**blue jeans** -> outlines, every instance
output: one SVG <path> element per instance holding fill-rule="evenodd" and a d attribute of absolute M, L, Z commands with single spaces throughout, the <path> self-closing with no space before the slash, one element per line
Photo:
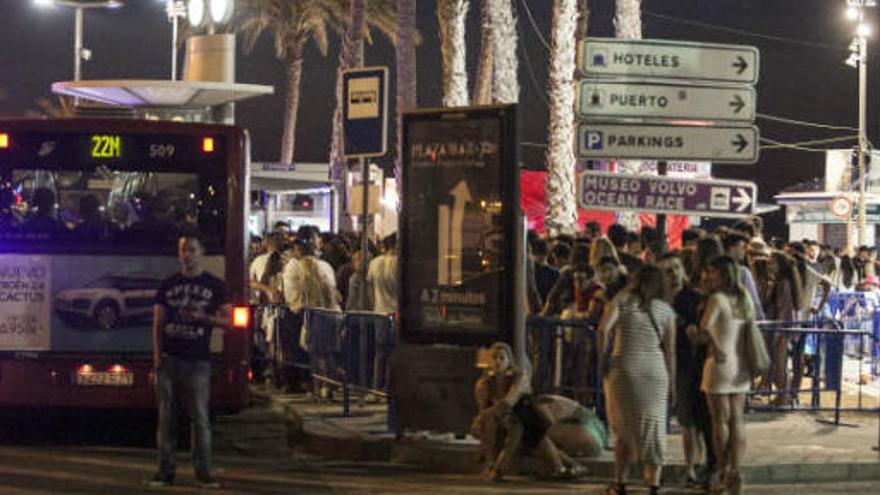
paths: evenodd
<path fill-rule="evenodd" d="M 170 355 L 164 355 L 157 373 L 156 390 L 159 413 L 157 435 L 159 474 L 163 478 L 171 480 L 175 475 L 175 454 L 177 449 L 178 431 L 178 402 L 186 404 L 191 424 L 192 440 L 191 444 L 192 460 L 197 479 L 211 479 L 211 429 L 209 413 L 209 406 L 211 371 L 210 360 L 190 360 Z"/>

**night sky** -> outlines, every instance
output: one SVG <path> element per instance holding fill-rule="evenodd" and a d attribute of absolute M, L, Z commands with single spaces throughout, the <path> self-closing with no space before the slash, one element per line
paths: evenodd
<path fill-rule="evenodd" d="M 846 0 L 647 0 L 643 2 L 643 37 L 751 45 L 759 47 L 761 59 L 760 80 L 757 86 L 759 113 L 840 126 L 857 126 L 857 71 L 843 64 L 854 28 L 843 16 Z M 36 107 L 36 98 L 50 95 L 49 86 L 53 81 L 72 79 L 73 12 L 65 8 L 38 10 L 30 0 L 0 0 L 3 18 L 0 84 L 4 97 L 0 102 L 0 113 L 14 116 Z M 83 79 L 132 78 L 167 78 L 170 74 L 171 27 L 164 14 L 164 2 L 155 0 L 129 0 L 122 10 L 87 12 L 85 20 L 85 46 L 93 50 L 93 60 L 83 64 Z M 549 41 L 552 0 L 515 0 L 520 38 L 521 137 L 524 142 L 546 143 L 547 105 L 543 87 L 546 81 L 547 52 L 536 31 Z M 284 70 L 275 58 L 270 36 L 264 35 L 252 54 L 238 57 L 238 81 L 274 85 L 278 94 L 245 102 L 237 107 L 238 122 L 251 130 L 255 160 L 275 160 L 279 149 Z M 335 39 L 330 56 L 323 58 L 312 44 L 308 49 L 304 72 L 296 155 L 296 161 L 326 161 L 334 99 L 333 91 L 338 47 Z M 761 160 L 754 166 L 715 166 L 716 176 L 757 180 L 763 202 L 784 187 L 822 175 L 825 154 L 799 151 L 762 150 Z M 419 0 L 419 29 L 426 42 L 418 49 L 419 106 L 425 107 L 440 105 L 441 66 L 434 0 Z M 758 118 L 756 122 L 764 136 L 785 143 L 855 134 L 855 131 L 829 130 L 781 124 Z M 869 140 L 876 141 L 879 95 L 877 88 L 878 76 L 876 35 L 869 45 Z M 591 0 L 590 36 L 613 36 L 613 0 Z M 377 33 L 374 44 L 366 49 L 367 65 L 388 65 L 394 74 L 393 47 Z M 468 26 L 471 51 L 468 56 L 472 86 L 477 63 L 479 2 L 473 0 Z M 541 168 L 541 148 L 523 147 L 523 162 L 530 168 Z M 533 13 L 536 26 L 532 26 L 524 5 Z M 876 20 L 878 12 L 869 12 L 869 19 Z"/>

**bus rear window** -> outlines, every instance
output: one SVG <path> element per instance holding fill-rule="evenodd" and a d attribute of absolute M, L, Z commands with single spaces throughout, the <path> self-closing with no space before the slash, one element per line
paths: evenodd
<path fill-rule="evenodd" d="M 209 252 L 223 252 L 226 220 L 226 192 L 223 177 L 194 173 L 115 170 L 105 165 L 89 170 L 10 169 L 0 179 L 0 239 L 3 252 L 74 253 L 151 254 L 172 253 L 174 240 L 183 233 L 199 233 L 205 240 Z"/>

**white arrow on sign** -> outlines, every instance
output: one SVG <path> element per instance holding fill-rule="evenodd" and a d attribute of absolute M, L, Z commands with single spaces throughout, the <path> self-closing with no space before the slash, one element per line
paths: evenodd
<path fill-rule="evenodd" d="M 471 202 L 472 197 L 466 181 L 460 180 L 453 188 L 450 192 L 454 199 L 453 203 L 451 227 L 452 231 L 451 240 L 451 281 L 453 285 L 461 284 L 462 280 L 463 233 L 464 213 L 466 203 Z"/>
<path fill-rule="evenodd" d="M 758 129 L 754 126 L 686 126 L 632 125 L 597 123 L 584 123 L 579 126 L 577 149 L 579 157 L 588 159 L 605 158 L 662 159 L 673 160 L 702 160 L 718 162 L 748 164 L 756 162 L 758 157 Z"/>
<path fill-rule="evenodd" d="M 594 80 L 582 80 L 579 87 L 577 108 L 580 116 L 585 119 L 608 118 L 685 119 L 745 121 L 752 122 L 755 117 L 755 90 L 751 88 L 692 86 L 681 84 L 660 84 Z"/>
<path fill-rule="evenodd" d="M 579 45 L 578 69 L 588 76 L 616 76 L 683 79 L 754 84 L 758 79 L 759 55 L 756 47 L 737 45 L 728 45 L 661 40 L 623 40 L 612 38 L 589 38 Z"/>
<path fill-rule="evenodd" d="M 752 200 L 751 196 L 748 191 L 740 187 L 736 187 L 736 192 L 737 196 L 736 196 L 731 200 L 733 204 L 737 205 L 736 211 L 741 212 L 745 211 L 749 206 L 751 204 Z"/>
<path fill-rule="evenodd" d="M 466 180 L 459 180 L 448 194 L 454 198 L 450 213 L 450 205 L 438 205 L 438 228 L 437 279 L 438 285 L 456 285 L 462 283 L 463 232 L 465 205 L 473 200 Z"/>

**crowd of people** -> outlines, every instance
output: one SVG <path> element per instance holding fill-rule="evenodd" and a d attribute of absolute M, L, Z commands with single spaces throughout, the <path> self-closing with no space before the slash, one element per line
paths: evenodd
<path fill-rule="evenodd" d="M 397 240 L 394 234 L 378 241 L 369 240 L 369 252 L 365 256 L 359 239 L 353 234 L 322 234 L 315 226 L 303 226 L 293 232 L 286 222 L 277 222 L 272 231 L 261 238 L 251 238 L 249 278 L 253 296 L 252 302 L 260 308 L 257 349 L 264 358 L 255 366 L 259 374 L 265 371 L 270 375 L 275 385 L 290 388 L 309 387 L 305 373 L 286 366 L 276 369 L 264 367 L 273 361 L 270 356 L 285 355 L 288 362 L 307 363 L 309 359 L 303 330 L 305 309 L 364 311 L 386 314 L 396 313 L 397 307 Z M 362 270 L 362 263 L 368 263 L 366 271 Z"/>
<path fill-rule="evenodd" d="M 764 389 L 775 406 L 796 406 L 802 379 L 811 370 L 813 352 L 806 337 L 780 333 L 766 338 L 765 347 L 774 350 L 774 373 L 753 374 L 745 354 L 746 332 L 760 321 L 808 322 L 825 310 L 831 289 L 878 290 L 876 252 L 866 246 L 850 254 L 807 240 L 782 243 L 764 240 L 759 217 L 708 232 L 694 227 L 683 232 L 681 248 L 670 250 L 656 229 L 646 226 L 636 233 L 614 223 L 603 233 L 599 223 L 589 222 L 579 236 L 559 236 L 551 240 L 529 233 L 528 302 L 530 315 L 590 321 L 597 330 L 596 348 L 591 350 L 588 335 L 572 330 L 566 333 L 565 363 L 571 383 L 563 383 L 578 398 L 578 390 L 585 387 L 589 359 L 595 359 L 603 377 L 607 413 L 615 449 L 614 483 L 608 489 L 609 495 L 626 493 L 630 465 L 641 460 L 645 482 L 653 494 L 659 490 L 661 470 L 666 458 L 667 412 L 671 407 L 682 429 L 688 484 L 718 491 L 741 492 L 740 464 L 745 449 L 743 413 L 747 393 L 753 386 Z"/>
<path fill-rule="evenodd" d="M 649 226 L 635 233 L 616 223 L 604 232 L 597 222 L 588 223 L 582 235 L 545 238 L 530 232 L 528 246 L 527 299 L 530 315 L 585 320 L 596 329 L 595 349 L 587 332 L 567 334 L 566 356 L 576 400 L 589 407 L 576 391 L 587 383 L 586 370 L 601 369 L 606 400 L 605 404 L 615 451 L 614 483 L 607 489 L 610 495 L 626 493 L 630 466 L 641 460 L 644 480 L 652 494 L 659 490 L 661 471 L 667 459 L 667 411 L 672 410 L 682 429 L 688 484 L 716 491 L 741 492 L 740 462 L 745 450 L 743 411 L 748 390 L 761 386 L 776 406 L 796 406 L 798 389 L 813 364 L 807 338 L 782 334 L 767 337 L 766 348 L 775 352 L 773 373 L 754 374 L 744 356 L 744 337 L 750 326 L 766 320 L 806 321 L 823 312 L 831 289 L 877 290 L 880 264 L 873 249 L 861 248 L 851 255 L 808 240 L 780 243 L 764 240 L 759 218 L 708 231 L 693 227 L 682 233 L 682 246 L 670 251 L 665 237 Z M 261 302 L 282 307 L 288 316 L 282 325 L 295 333 L 289 339 L 295 343 L 305 307 L 394 313 L 397 307 L 397 255 L 394 235 L 371 245 L 367 273 L 360 271 L 364 258 L 358 238 L 349 234 L 322 235 L 315 227 L 303 227 L 294 233 L 280 222 L 272 233 L 252 241 L 251 284 Z M 508 348 L 496 347 L 494 362 L 478 385 L 477 397 L 481 412 L 473 428 L 486 440 L 487 479 L 501 479 L 514 450 L 524 446 L 546 458 L 554 475 L 567 476 L 580 470 L 545 434 L 552 424 L 548 413 L 530 395 L 521 375 L 523 368 Z"/>

